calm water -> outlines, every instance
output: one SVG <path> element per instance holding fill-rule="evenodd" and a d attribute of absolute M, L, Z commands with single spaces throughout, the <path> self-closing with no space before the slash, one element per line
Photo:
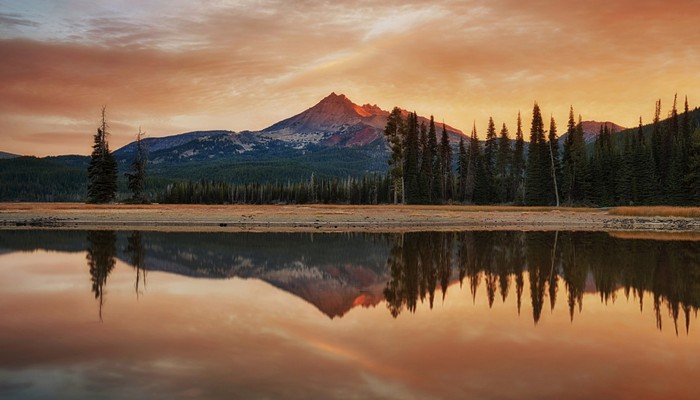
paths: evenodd
<path fill-rule="evenodd" d="M 571 232 L 482 232 L 386 234 L 313 234 L 0 231 L 0 399 L 59 398 L 425 399 L 700 398 L 700 327 L 696 321 L 700 300 L 700 241 L 642 239 L 618 234 Z"/>

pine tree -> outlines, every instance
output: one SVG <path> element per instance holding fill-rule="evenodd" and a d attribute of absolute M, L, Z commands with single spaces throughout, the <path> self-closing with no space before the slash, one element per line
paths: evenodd
<path fill-rule="evenodd" d="M 443 121 L 442 128 L 442 133 L 440 145 L 441 165 L 440 163 L 441 171 L 441 197 L 443 201 L 450 202 L 453 196 L 452 191 L 452 183 L 453 179 L 452 172 L 452 149 L 446 127 Z"/>
<path fill-rule="evenodd" d="M 477 146 L 477 153 L 475 159 L 474 168 L 475 172 L 474 179 L 474 188 L 473 203 L 481 205 L 493 203 L 493 195 L 492 176 L 490 170 L 487 165 L 484 155 Z"/>
<path fill-rule="evenodd" d="M 421 204 L 426 204 L 430 203 L 431 181 L 433 174 L 433 156 L 429 140 L 428 130 L 425 124 L 421 122 L 420 131 L 420 149 L 421 153 L 420 162 L 420 169 L 418 181 L 419 187 L 419 195 L 415 202 Z"/>
<path fill-rule="evenodd" d="M 495 191 L 495 177 L 496 173 L 495 168 L 498 149 L 498 141 L 494 121 L 490 116 L 487 130 L 486 139 L 484 145 L 483 158 L 480 162 L 478 186 L 479 188 L 479 200 L 480 204 L 488 204 L 496 201 Z"/>
<path fill-rule="evenodd" d="M 429 199 L 430 203 L 435 204 L 441 203 L 441 180 L 440 176 L 442 168 L 441 167 L 442 162 L 440 149 L 438 143 L 436 129 L 433 116 L 431 114 L 429 128 L 429 138 L 430 154 L 432 162 L 432 167 L 430 177 L 430 190 Z"/>
<path fill-rule="evenodd" d="M 407 133 L 404 144 L 405 149 L 404 166 L 404 174 L 405 202 L 409 204 L 416 204 L 420 197 L 419 183 L 420 163 L 419 130 L 417 113 L 409 113 Z"/>
<path fill-rule="evenodd" d="M 146 133 L 142 133 L 140 128 L 137 134 L 136 147 L 136 154 L 131 166 L 131 173 L 124 173 L 128 180 L 128 187 L 132 194 L 131 201 L 135 203 L 145 203 L 146 201 L 143 191 L 144 191 L 147 161 L 146 152 L 143 146 L 141 138 Z"/>
<path fill-rule="evenodd" d="M 513 198 L 516 203 L 525 204 L 524 194 L 525 196 L 524 188 L 525 166 L 525 152 L 524 137 L 522 129 L 522 121 L 520 112 L 518 112 L 516 138 L 513 152 L 513 156 L 511 166 L 511 177 Z"/>
<path fill-rule="evenodd" d="M 467 185 L 468 163 L 468 157 L 467 152 L 464 141 L 464 137 L 462 136 L 459 143 L 458 174 L 458 202 L 465 202 L 467 197 L 466 192 Z"/>
<path fill-rule="evenodd" d="M 496 187 L 498 190 L 498 201 L 502 203 L 508 202 L 512 200 L 512 194 L 511 190 L 512 186 L 510 169 L 512 154 L 509 132 L 505 123 L 503 123 L 498 142 L 498 150 L 496 160 Z"/>
<path fill-rule="evenodd" d="M 493 170 L 496 160 L 497 151 L 498 143 L 494 120 L 490 116 L 486 134 L 486 138 L 484 146 L 484 157 L 487 168 Z"/>
<path fill-rule="evenodd" d="M 525 204 L 530 205 L 547 205 L 549 202 L 550 184 L 551 180 L 549 150 L 545 139 L 543 122 L 539 105 L 535 102 L 533 109 L 533 116 L 530 134 L 530 143 L 528 151 L 528 155 L 526 171 L 525 192 Z"/>
<path fill-rule="evenodd" d="M 573 199 L 577 202 L 585 201 L 589 199 L 590 188 L 592 184 L 592 178 L 590 174 L 589 159 L 587 148 L 584 138 L 582 116 L 579 114 L 575 131 L 574 146 L 572 150 L 572 155 L 576 164 L 576 168 L 574 172 L 575 183 L 573 189 Z"/>
<path fill-rule="evenodd" d="M 652 148 L 655 165 L 655 174 L 658 180 L 658 191 L 656 195 L 658 199 L 664 198 L 663 194 L 668 188 L 668 179 L 670 171 L 670 163 L 672 143 L 670 129 L 662 130 L 660 119 L 661 107 L 661 102 L 659 99 L 656 103 L 652 134 Z"/>
<path fill-rule="evenodd" d="M 477 165 L 478 160 L 481 156 L 481 152 L 475 124 L 471 133 L 468 150 L 467 151 L 467 170 L 465 182 L 465 201 L 469 202 L 473 202 L 476 183 Z"/>
<path fill-rule="evenodd" d="M 106 117 L 106 107 L 103 107 L 101 124 L 94 137 L 93 149 L 88 169 L 88 192 L 87 203 L 108 203 L 115 200 L 117 188 L 117 163 L 110 150 L 107 138 L 108 135 Z"/>
<path fill-rule="evenodd" d="M 403 192 L 404 162 L 403 163 L 404 153 L 403 146 L 406 133 L 406 126 L 402 117 L 400 108 L 394 107 L 388 118 L 384 133 L 390 148 L 391 154 L 388 162 L 390 167 L 389 172 L 392 184 L 393 202 L 396 205 L 401 197 L 403 203 L 404 190 Z"/>
<path fill-rule="evenodd" d="M 576 162 L 573 155 L 576 137 L 575 133 L 576 129 L 576 124 L 574 118 L 573 105 L 570 108 L 566 137 L 563 147 L 562 160 L 562 188 L 561 192 L 567 203 L 571 204 L 574 200 L 574 187 L 576 184 Z"/>
<path fill-rule="evenodd" d="M 552 183 L 552 193 L 553 191 L 557 208 L 560 204 L 560 199 L 558 183 L 561 179 L 559 150 L 556 124 L 554 118 L 550 117 L 550 126 L 548 138 L 548 144 L 550 159 L 550 171 Z"/>

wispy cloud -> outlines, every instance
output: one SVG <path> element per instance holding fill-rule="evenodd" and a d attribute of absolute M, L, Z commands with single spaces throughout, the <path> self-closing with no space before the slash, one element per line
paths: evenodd
<path fill-rule="evenodd" d="M 7 5 L 0 16 L 0 135 L 8 135 L 7 115 L 26 116 L 26 124 L 12 124 L 13 136 L 51 131 L 49 125 L 30 122 L 57 117 L 89 120 L 106 103 L 115 118 L 140 124 L 155 135 L 198 129 L 260 129 L 305 108 L 332 91 L 343 92 L 357 102 L 373 102 L 387 109 L 397 105 L 438 117 L 457 127 L 484 126 L 489 116 L 512 125 L 518 110 L 527 111 L 535 99 L 558 119 L 566 118 L 570 103 L 587 118 L 611 120 L 624 125 L 631 124 L 660 97 L 670 97 L 675 90 L 700 100 L 700 82 L 696 78 L 700 63 L 700 50 L 689 44 L 700 42 L 696 21 L 697 3 L 689 0 L 674 2 L 673 8 L 650 0 L 607 2 L 602 0 L 580 3 L 550 1 L 482 0 L 389 1 L 380 3 L 369 0 L 328 2 L 267 0 L 219 1 L 203 5 L 183 0 L 146 2 L 122 1 L 94 2 L 76 0 L 63 8 L 50 1 L 29 1 Z M 49 143 L 42 143 L 28 149 L 26 141 L 3 141 L 2 150 L 44 154 L 59 151 Z M 115 147 L 131 140 L 131 132 L 114 132 Z"/>

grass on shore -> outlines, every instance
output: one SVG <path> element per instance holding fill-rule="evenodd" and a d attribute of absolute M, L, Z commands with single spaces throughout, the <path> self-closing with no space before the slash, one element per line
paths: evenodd
<path fill-rule="evenodd" d="M 617 207 L 610 210 L 609 214 L 613 215 L 626 216 L 649 217 L 675 217 L 696 218 L 700 218 L 700 207 L 683 207 L 661 206 L 650 206 L 648 207 Z"/>

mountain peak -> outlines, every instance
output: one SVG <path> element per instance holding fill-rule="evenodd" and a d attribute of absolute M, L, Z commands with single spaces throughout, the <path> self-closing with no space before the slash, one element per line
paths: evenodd
<path fill-rule="evenodd" d="M 284 129 L 292 129 L 296 131 L 316 132 L 326 130 L 329 128 L 338 128 L 342 126 L 353 126 L 361 123 L 372 117 L 382 110 L 378 108 L 363 107 L 354 103 L 343 94 L 337 94 L 333 91 L 314 106 L 299 114 L 265 129 L 266 132 L 277 131 Z"/>

